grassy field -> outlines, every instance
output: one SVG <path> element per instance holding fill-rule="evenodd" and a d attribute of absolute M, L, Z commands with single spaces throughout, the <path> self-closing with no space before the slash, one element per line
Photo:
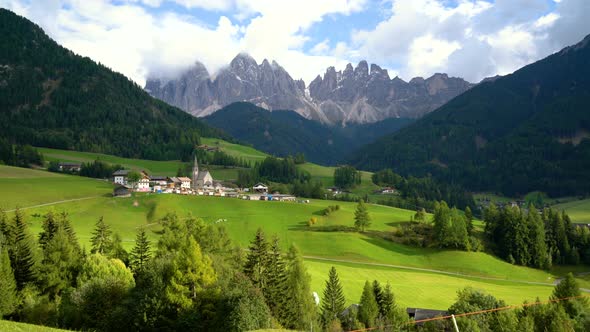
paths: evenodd
<path fill-rule="evenodd" d="M 201 138 L 201 143 L 209 146 L 218 147 L 223 151 L 232 156 L 242 158 L 253 163 L 264 160 L 268 155 L 251 147 L 246 146 L 227 142 L 223 140 L 212 138 Z"/>
<path fill-rule="evenodd" d="M 10 186 L 0 185 L 0 202 L 17 201 L 29 205 L 66 199 L 73 194 L 80 196 L 80 191 L 89 196 L 94 193 L 95 198 L 27 209 L 24 213 L 33 232 L 40 232 L 43 214 L 50 210 L 68 212 L 81 244 L 88 248 L 90 235 L 98 218 L 102 216 L 122 238 L 126 247 L 131 249 L 138 226 L 148 226 L 152 240 L 157 240 L 158 224 L 149 222 L 146 217 L 150 208 L 155 208 L 156 219 L 174 211 L 182 217 L 191 214 L 209 223 L 222 222 L 234 242 L 246 246 L 260 227 L 269 235 L 278 234 L 285 249 L 292 243 L 297 245 L 305 256 L 315 291 L 321 294 L 329 267 L 333 265 L 339 270 L 349 304 L 358 301 L 364 279 L 379 279 L 382 283 L 391 282 L 401 304 L 445 309 L 454 300 L 457 289 L 468 285 L 487 291 L 511 303 L 516 303 L 539 296 L 544 298 L 552 291 L 552 286 L 518 284 L 515 280 L 550 283 L 556 278 L 556 274 L 511 265 L 487 254 L 411 247 L 387 241 L 375 236 L 353 232 L 325 232 L 326 227 L 341 226 L 352 226 L 355 203 L 312 200 L 309 204 L 280 202 L 249 201 L 227 198 L 157 194 L 143 194 L 128 198 L 111 198 L 104 194 L 110 192 L 110 185 L 103 182 L 84 178 L 2 166 L 0 170 L 0 181 L 13 181 Z M 372 220 L 371 231 L 389 231 L 394 226 L 409 219 L 413 212 L 384 206 L 368 205 Z M 472 277 L 366 265 L 367 262 L 438 270 L 456 274 L 465 274 Z M 319 214 L 323 208 L 338 203 L 342 208 L 326 217 Z M 500 281 L 479 279 L 474 276 L 510 279 L 514 281 Z M 306 224 L 313 215 L 319 222 L 310 229 Z M 313 257 L 343 260 L 347 262 L 333 262 L 319 261 Z M 27 191 L 20 190 L 30 184 L 35 188 Z M 556 273 L 562 275 L 567 270 L 563 269 Z"/>
<path fill-rule="evenodd" d="M 582 200 L 578 200 L 572 201 L 566 203 L 555 205 L 554 208 L 561 210 L 565 210 L 567 214 L 571 217 L 572 221 L 576 223 L 590 223 L 590 199 L 586 199 Z"/>
<path fill-rule="evenodd" d="M 89 197 L 109 195 L 112 193 L 113 185 L 105 181 L 75 176 L 70 176 L 52 173 L 44 171 L 26 169 L 0 165 L 0 208 L 7 210 L 13 209 L 16 207 L 25 207 L 59 201 Z"/>
<path fill-rule="evenodd" d="M 5 332 L 55 332 L 66 331 L 68 330 L 56 329 L 43 326 L 21 323 L 19 323 L 10 321 L 0 320 L 0 331 Z"/>

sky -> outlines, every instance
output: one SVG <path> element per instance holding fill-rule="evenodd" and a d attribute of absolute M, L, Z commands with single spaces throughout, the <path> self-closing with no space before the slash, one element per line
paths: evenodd
<path fill-rule="evenodd" d="M 507 74 L 581 40 L 590 32 L 590 0 L 295 0 L 0 0 L 0 7 L 9 9 L 40 25 L 49 36 L 64 46 L 122 73 L 143 87 L 148 77 L 172 78 L 198 61 L 203 62 L 212 76 L 241 52 L 249 53 L 260 63 L 264 59 L 275 60 L 289 72 L 294 79 L 303 78 L 307 84 L 330 65 L 341 71 L 349 61 L 355 65 L 362 59 L 388 69 L 391 78 L 398 76 L 407 81 L 416 76 L 428 77 L 440 71 L 475 83 L 488 76 Z"/>

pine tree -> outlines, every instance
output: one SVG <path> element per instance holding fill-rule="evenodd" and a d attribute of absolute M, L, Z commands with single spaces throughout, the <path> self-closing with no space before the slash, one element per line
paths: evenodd
<path fill-rule="evenodd" d="M 356 229 L 361 231 L 362 232 L 371 225 L 371 219 L 366 206 L 363 200 L 359 200 L 357 207 L 354 214 L 355 223 L 355 227 Z"/>
<path fill-rule="evenodd" d="M 259 228 L 249 248 L 245 267 L 244 268 L 244 273 L 251 279 L 253 284 L 264 292 L 265 292 L 266 282 L 267 281 L 266 268 L 268 265 L 269 256 L 268 251 L 268 243 L 265 238 L 263 231 Z"/>
<path fill-rule="evenodd" d="M 45 247 L 45 246 L 51 239 L 57 231 L 58 227 L 59 227 L 59 223 L 55 215 L 52 211 L 49 211 L 44 217 L 42 225 L 42 231 L 39 235 L 39 243 L 42 249 Z"/>
<path fill-rule="evenodd" d="M 34 242 L 29 234 L 27 224 L 21 211 L 18 208 L 15 212 L 14 221 L 14 244 L 11 251 L 11 258 L 12 266 L 18 290 L 23 289 L 26 284 L 36 281 L 37 258 L 34 251 Z"/>
<path fill-rule="evenodd" d="M 91 241 L 91 253 L 99 253 L 103 255 L 108 255 L 112 248 L 112 240 L 111 236 L 112 232 L 109 225 L 104 222 L 104 218 L 101 216 L 97 222 L 95 226 L 95 230 L 92 234 Z"/>
<path fill-rule="evenodd" d="M 144 228 L 142 226 L 137 233 L 136 238 L 135 245 L 131 252 L 130 257 L 130 265 L 133 270 L 136 274 L 144 269 L 147 264 L 151 258 L 150 249 L 150 242 L 148 239 Z"/>
<path fill-rule="evenodd" d="M 283 325 L 286 312 L 286 306 L 290 305 L 286 302 L 287 286 L 287 282 L 286 267 L 282 257 L 278 237 L 274 236 L 272 240 L 266 268 L 267 283 L 264 294 L 267 304 L 270 309 L 273 316 L 279 320 Z"/>
<path fill-rule="evenodd" d="M 379 312 L 378 304 L 375 299 L 373 288 L 367 280 L 364 286 L 362 295 L 359 303 L 358 316 L 359 321 L 363 323 L 367 327 L 372 327 L 375 325 L 375 321 L 378 316 Z"/>
<path fill-rule="evenodd" d="M 3 237 L 0 233 L 0 307 L 0 317 L 11 314 L 15 309 L 17 304 L 16 283 L 11 265 L 7 246 L 4 245 L 3 241 Z"/>
<path fill-rule="evenodd" d="M 4 240 L 4 244 L 9 248 L 14 244 L 14 226 L 9 220 L 4 210 L 0 208 L 0 235 L 2 235 Z"/>
<path fill-rule="evenodd" d="M 118 233 L 114 233 L 112 237 L 112 241 L 111 248 L 110 252 L 108 256 L 111 258 L 119 259 L 127 265 L 128 265 L 129 261 L 129 254 L 124 248 L 122 244 L 122 240 L 119 234 Z"/>
<path fill-rule="evenodd" d="M 383 305 L 383 290 L 380 284 L 377 280 L 374 280 L 372 285 L 373 289 L 374 296 L 379 309 L 379 314 L 381 317 L 385 317 Z"/>
<path fill-rule="evenodd" d="M 546 269 L 550 268 L 549 254 L 546 242 L 545 231 L 545 226 L 538 213 L 536 208 L 531 204 L 529 207 L 527 218 L 527 223 L 529 227 L 529 235 L 528 237 L 530 242 L 531 262 L 534 267 Z"/>
<path fill-rule="evenodd" d="M 66 288 L 73 286 L 82 263 L 82 253 L 78 243 L 72 242 L 70 235 L 63 224 L 57 223 L 57 227 L 50 239 L 49 238 L 43 247 L 43 258 L 41 264 L 41 272 L 40 277 L 45 292 L 49 294 L 51 299 L 59 295 Z"/>
<path fill-rule="evenodd" d="M 471 235 L 473 231 L 474 227 L 473 222 L 473 215 L 472 211 L 468 205 L 465 209 L 465 217 L 467 225 L 467 230 L 469 235 Z"/>
<path fill-rule="evenodd" d="M 311 278 L 308 274 L 302 259 L 297 248 L 292 245 L 289 250 L 288 256 L 287 299 L 289 303 L 286 319 L 286 327 L 290 329 L 301 330 L 306 330 L 315 325 L 316 321 L 316 308 L 310 286 Z"/>
<path fill-rule="evenodd" d="M 571 317 L 575 317 L 583 311 L 588 307 L 587 303 L 587 299 L 581 297 L 581 293 L 579 286 L 572 273 L 570 272 L 555 287 L 551 297 L 552 300 L 570 298 L 570 299 L 563 301 L 558 302 L 565 310 L 567 314 Z"/>
<path fill-rule="evenodd" d="M 394 319 L 397 307 L 396 306 L 394 294 L 391 290 L 390 284 L 388 283 L 385 288 L 382 294 L 382 298 L 380 306 L 380 311 L 381 315 L 385 318 L 387 323 L 391 324 Z"/>
<path fill-rule="evenodd" d="M 321 306 L 323 322 L 326 325 L 339 318 L 342 312 L 344 311 L 346 302 L 336 269 L 335 267 L 331 267 L 324 291 Z"/>

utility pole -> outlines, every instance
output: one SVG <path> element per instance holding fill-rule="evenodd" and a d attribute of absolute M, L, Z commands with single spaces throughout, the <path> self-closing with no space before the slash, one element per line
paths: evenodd
<path fill-rule="evenodd" d="M 455 332 L 460 332 L 455 318 L 454 314 L 450 315 L 452 316 L 453 324 L 454 324 Z"/>

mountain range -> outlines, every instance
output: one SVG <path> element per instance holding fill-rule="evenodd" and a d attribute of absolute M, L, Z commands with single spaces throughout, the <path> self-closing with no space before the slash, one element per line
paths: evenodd
<path fill-rule="evenodd" d="M 421 119 L 395 133 L 384 137 L 357 152 L 350 161 L 359 168 L 374 170 L 390 167 L 403 174 L 421 175 L 430 174 L 450 182 L 459 183 L 474 190 L 495 191 L 511 195 L 523 194 L 533 190 L 541 190 L 556 196 L 588 193 L 590 186 L 590 93 L 590 34 L 580 42 L 505 76 L 479 84 Z"/>
<path fill-rule="evenodd" d="M 305 118 L 327 124 L 344 126 L 349 123 L 373 123 L 389 118 L 418 118 L 442 105 L 449 100 L 471 88 L 474 85 L 462 79 L 449 77 L 445 74 L 436 74 L 426 79 L 417 77 L 406 83 L 398 77 L 390 79 L 388 72 L 373 63 L 370 67 L 366 61 L 361 61 L 355 68 L 349 63 L 343 71 L 336 71 L 334 67 L 329 67 L 323 77 L 318 75 L 307 87 L 303 80 L 294 80 L 286 70 L 274 61 L 270 62 L 265 59 L 260 65 L 248 54 L 241 53 L 236 56 L 227 67 L 221 69 L 213 78 L 203 64 L 199 62 L 176 78 L 171 80 L 152 78 L 147 80 L 145 88 L 151 95 L 199 117 L 210 115 L 219 109 L 234 102 L 245 101 L 269 110 L 293 110 Z"/>

